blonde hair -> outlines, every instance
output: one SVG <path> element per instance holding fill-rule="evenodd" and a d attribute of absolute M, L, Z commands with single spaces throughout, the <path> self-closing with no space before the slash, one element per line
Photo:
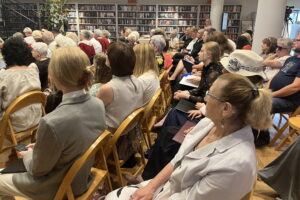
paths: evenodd
<path fill-rule="evenodd" d="M 216 63 L 217 62 L 221 61 L 220 60 L 221 53 L 220 48 L 218 43 L 213 41 L 209 41 L 209 42 L 204 43 L 202 48 L 203 48 L 211 54 L 211 61 Z"/>
<path fill-rule="evenodd" d="M 225 81 L 221 88 L 218 96 L 225 101 L 231 103 L 236 110 L 237 111 L 236 118 L 242 120 L 245 124 L 249 125 L 255 129 L 260 130 L 264 130 L 268 128 L 272 125 L 271 114 L 272 104 L 272 100 L 271 91 L 264 89 L 257 89 L 250 80 L 243 76 L 236 74 L 228 73 L 222 75 L 218 78 Z"/>
<path fill-rule="evenodd" d="M 32 33 L 32 35 L 35 40 L 40 39 L 42 39 L 42 32 L 39 30 L 34 30 Z"/>
<path fill-rule="evenodd" d="M 93 74 L 91 70 L 87 67 L 90 63 L 89 59 L 85 53 L 78 47 L 61 47 L 54 51 L 49 64 L 49 74 L 57 80 L 61 84 L 65 87 L 70 88 L 83 88 L 87 89 L 92 83 Z"/>
<path fill-rule="evenodd" d="M 72 32 L 67 32 L 66 34 L 66 38 L 67 37 L 71 39 L 77 44 L 79 41 L 79 39 L 76 33 Z"/>
<path fill-rule="evenodd" d="M 147 72 L 150 70 L 151 70 L 156 73 L 155 74 L 159 75 L 158 65 L 156 60 L 154 51 L 153 47 L 150 44 L 146 43 L 142 43 L 144 44 L 139 44 L 134 47 L 134 49 L 133 49 L 136 55 L 136 61 L 133 73 L 137 78 L 146 72 Z"/>

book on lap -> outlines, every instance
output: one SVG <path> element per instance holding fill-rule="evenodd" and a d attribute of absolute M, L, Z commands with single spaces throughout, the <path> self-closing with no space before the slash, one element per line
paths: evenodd
<path fill-rule="evenodd" d="M 9 164 L 8 165 L 7 167 L 0 171 L 1 174 L 16 173 L 22 173 L 27 171 L 24 165 L 23 160 L 24 159 L 19 159 Z"/>
<path fill-rule="evenodd" d="M 196 125 L 196 123 L 189 121 L 187 121 L 176 134 L 172 139 L 173 140 L 181 144 L 183 141 L 186 135 L 184 132 L 186 130 L 190 128 L 191 127 Z"/>
<path fill-rule="evenodd" d="M 180 100 L 176 106 L 175 109 L 185 113 L 188 113 L 188 111 L 197 109 L 195 108 L 195 104 L 189 101 L 184 99 L 180 99 Z"/>

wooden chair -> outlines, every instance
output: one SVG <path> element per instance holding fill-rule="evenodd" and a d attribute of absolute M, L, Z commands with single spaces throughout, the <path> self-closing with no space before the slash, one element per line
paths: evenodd
<path fill-rule="evenodd" d="M 5 151 L 17 145 L 18 143 L 23 141 L 31 137 L 31 140 L 34 140 L 36 131 L 38 128 L 38 124 L 26 130 L 19 132 L 15 132 L 12 126 L 12 122 L 10 118 L 11 115 L 17 111 L 27 106 L 40 103 L 42 111 L 42 115 L 45 115 L 46 96 L 45 96 L 43 92 L 39 91 L 31 91 L 23 94 L 13 101 L 3 114 L 3 117 L 0 124 L 0 153 Z M 12 146 L 6 147 L 7 148 L 2 148 L 3 146 L 4 138 L 7 137 L 12 141 Z M 17 155 L 19 156 L 18 153 L 17 151 Z M 8 135 L 6 134 L 9 133 Z"/>
<path fill-rule="evenodd" d="M 295 117 L 295 116 L 300 114 L 300 105 L 296 110 L 296 111 L 289 113 L 279 113 L 281 114 L 279 115 L 287 120 L 284 125 L 280 128 L 279 129 L 279 125 L 277 126 L 273 124 L 273 126 L 277 131 L 276 135 L 275 135 L 271 141 L 270 140 L 269 146 L 273 146 L 277 140 L 281 137 L 283 133 L 289 125 L 288 122 L 288 118 L 284 116 L 284 114 L 288 114 L 289 118 L 294 117 Z"/>
<path fill-rule="evenodd" d="M 172 91 L 170 83 L 168 79 L 169 72 L 172 68 L 174 66 L 172 66 L 167 70 L 166 70 L 159 76 L 160 84 L 162 91 L 162 95 L 163 101 L 162 103 L 160 115 L 162 116 L 166 113 L 167 109 L 169 106 L 171 102 L 172 98 Z"/>
<path fill-rule="evenodd" d="M 107 159 L 110 154 L 111 150 L 112 152 L 114 161 L 113 165 L 115 166 L 117 175 L 119 180 L 120 186 L 125 186 L 124 180 L 123 180 L 121 167 L 125 162 L 125 160 L 120 160 L 118 154 L 117 148 L 116 146 L 117 142 L 121 135 L 135 126 L 140 126 L 137 128 L 140 128 L 141 122 L 143 116 L 144 110 L 143 106 L 142 108 L 139 108 L 134 111 L 123 121 L 119 127 L 115 132 L 112 137 L 109 143 L 109 149 L 108 147 L 106 153 Z M 141 141 L 139 141 L 139 152 L 141 156 L 141 164 L 133 175 L 134 176 L 136 176 L 141 173 L 144 168 L 146 163 L 145 161 L 144 154 Z"/>
<path fill-rule="evenodd" d="M 106 162 L 106 158 L 104 149 L 111 137 L 111 133 L 106 130 L 99 136 L 96 140 L 87 150 L 87 151 L 76 160 L 68 171 L 59 188 L 55 196 L 54 200 L 63 200 L 65 196 L 70 200 L 86 200 L 90 198 L 94 192 L 98 187 L 102 181 L 107 180 L 110 191 L 112 191 L 112 187 Z M 77 174 L 84 165 L 92 156 L 97 153 L 98 160 L 101 156 L 101 163 L 104 169 L 96 168 L 91 168 L 91 172 L 93 176 L 93 180 L 88 189 L 85 193 L 78 197 L 74 197 L 73 190 L 72 192 L 71 184 L 73 180 Z"/>
<path fill-rule="evenodd" d="M 159 88 L 148 104 L 145 108 L 143 117 L 142 122 L 142 126 L 143 136 L 145 133 L 147 137 L 147 141 L 146 143 L 149 149 L 152 144 L 151 145 L 151 140 L 150 133 L 159 115 L 159 108 L 161 104 L 162 100 L 161 97 L 162 99 L 161 93 L 162 95 L 162 89 Z"/>
<path fill-rule="evenodd" d="M 299 131 L 300 133 L 300 116 L 295 116 L 297 117 L 292 117 L 288 119 L 288 125 L 293 129 L 291 130 L 290 130 L 289 134 L 283 139 L 275 149 L 279 151 L 287 142 L 292 142 L 294 135 L 298 133 Z"/>

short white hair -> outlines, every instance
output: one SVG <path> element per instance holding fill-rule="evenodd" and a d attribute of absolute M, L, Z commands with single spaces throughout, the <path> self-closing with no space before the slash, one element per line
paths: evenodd
<path fill-rule="evenodd" d="M 166 45 L 166 42 L 163 36 L 161 35 L 155 35 L 151 37 L 150 42 L 151 43 L 157 48 L 159 52 L 162 52 Z"/>
<path fill-rule="evenodd" d="M 134 41 L 133 42 L 139 41 L 138 40 L 140 36 L 140 35 L 137 31 L 133 31 L 128 35 L 127 39 L 130 41 Z"/>
<path fill-rule="evenodd" d="M 67 32 L 66 34 L 66 38 L 67 37 L 71 39 L 77 44 L 79 41 L 79 39 L 76 33 L 72 32 Z"/>
<path fill-rule="evenodd" d="M 59 47 L 75 47 L 77 46 L 75 42 L 70 38 L 62 35 L 58 35 L 57 37 L 56 35 L 55 41 Z"/>
<path fill-rule="evenodd" d="M 45 43 L 41 42 L 37 42 L 33 44 L 32 45 L 32 50 L 38 52 L 42 57 L 46 57 L 48 52 L 48 45 Z"/>
<path fill-rule="evenodd" d="M 95 29 L 94 31 L 94 35 L 97 37 L 103 37 L 103 31 L 99 29 Z"/>
<path fill-rule="evenodd" d="M 45 42 L 45 40 L 52 42 L 54 40 L 54 36 L 52 32 L 48 31 L 44 31 L 43 33 L 42 31 L 42 38 Z"/>
<path fill-rule="evenodd" d="M 17 32 L 13 34 L 13 37 L 22 39 L 23 41 L 24 37 L 24 36 L 21 32 Z"/>
<path fill-rule="evenodd" d="M 28 27 L 27 27 L 25 28 L 24 28 L 23 32 L 26 33 L 30 33 L 31 34 L 32 33 L 32 29 Z"/>
<path fill-rule="evenodd" d="M 34 30 L 32 33 L 33 38 L 36 39 L 42 39 L 42 32 L 39 30 Z"/>
<path fill-rule="evenodd" d="M 111 36 L 110 32 L 107 30 L 103 30 L 102 33 L 103 33 L 103 37 L 108 38 Z"/>
<path fill-rule="evenodd" d="M 90 32 L 92 31 L 86 30 L 82 30 L 81 33 L 81 35 L 82 33 L 85 39 L 90 40 L 93 36 L 94 35 Z"/>

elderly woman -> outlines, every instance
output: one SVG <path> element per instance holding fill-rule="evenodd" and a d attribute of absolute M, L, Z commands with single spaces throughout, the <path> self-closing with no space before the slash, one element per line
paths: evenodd
<path fill-rule="evenodd" d="M 93 46 L 93 45 L 90 40 L 92 36 L 90 32 L 87 30 L 83 30 L 82 32 L 81 30 L 80 36 L 80 40 L 81 40 L 78 45 L 81 49 L 82 50 L 86 53 L 90 60 L 92 61 L 92 59 L 95 54 L 95 50 Z"/>
<path fill-rule="evenodd" d="M 179 45 L 179 41 L 178 34 L 176 29 L 174 29 L 170 34 L 170 38 L 169 45 L 171 49 L 178 49 Z"/>
<path fill-rule="evenodd" d="M 286 59 L 290 57 L 290 52 L 293 45 L 293 41 L 291 39 L 287 38 L 279 38 L 277 41 L 276 53 L 268 57 L 264 60 L 264 65 L 267 66 L 265 70 L 265 73 L 267 77 L 267 80 L 271 80 L 279 71 L 281 67 L 282 67 L 286 60 Z"/>
<path fill-rule="evenodd" d="M 104 37 L 105 33 L 104 35 L 104 30 L 101 30 L 97 29 L 95 30 L 94 31 L 94 38 L 100 43 L 102 47 L 102 51 L 105 53 L 106 53 L 108 46 L 110 42 L 109 42 L 108 38 Z"/>
<path fill-rule="evenodd" d="M 128 35 L 127 39 L 129 44 L 132 48 L 139 43 L 138 42 L 138 41 L 140 37 L 140 35 L 137 31 L 133 31 Z"/>
<path fill-rule="evenodd" d="M 32 33 L 33 39 L 34 37 L 35 42 L 43 42 L 42 37 L 42 32 L 39 30 L 34 30 Z"/>
<path fill-rule="evenodd" d="M 151 100 L 155 93 L 160 87 L 160 84 L 158 76 L 159 74 L 158 67 L 155 58 L 154 50 L 152 46 L 148 44 L 143 43 L 145 44 L 139 44 L 134 47 L 134 51 L 136 56 L 136 62 L 133 73 L 140 81 L 142 83 L 144 90 L 143 105 L 145 105 Z"/>
<path fill-rule="evenodd" d="M 207 118 L 202 120 L 188 133 L 175 157 L 156 177 L 149 181 L 140 184 L 134 187 L 125 187 L 121 190 L 114 191 L 107 196 L 105 200 L 116 199 L 145 200 L 152 199 L 156 200 L 165 199 L 200 199 L 219 200 L 240 199 L 252 190 L 256 175 L 256 155 L 253 140 L 253 135 L 250 126 L 260 129 L 268 128 L 272 123 L 270 118 L 270 114 L 272 103 L 272 98 L 270 92 L 264 89 L 257 90 L 251 82 L 246 78 L 242 76 L 234 74 L 224 74 L 216 80 L 205 97 L 207 103 L 206 112 Z"/>
<path fill-rule="evenodd" d="M 0 70 L 0 121 L 2 118 L 2 116 L 5 111 L 14 100 L 21 95 L 27 92 L 35 90 L 40 90 L 41 86 L 39 78 L 39 70 L 35 64 L 30 64 L 33 60 L 30 50 L 27 44 L 21 39 L 12 37 L 6 40 L 3 46 L 2 53 L 5 61 L 7 65 L 6 70 Z M 12 125 L 15 132 L 23 131 L 37 124 L 41 117 L 41 109 L 40 105 L 31 105 L 20 110 L 11 115 Z M 0 162 L 5 163 L 8 159 L 10 152 L 11 151 L 7 151 L 1 154 Z M 9 140 L 4 141 L 4 146 L 9 146 L 10 142 Z"/>
<path fill-rule="evenodd" d="M 32 45 L 32 55 L 36 60 L 35 64 L 36 64 L 39 70 L 39 75 L 41 84 L 41 88 L 43 92 L 48 86 L 48 67 L 50 60 L 47 56 L 48 50 L 48 45 L 42 42 L 37 42 Z"/>
<path fill-rule="evenodd" d="M 89 60 L 85 54 L 78 47 L 65 47 L 58 49 L 53 53 L 49 67 L 49 73 L 51 82 L 55 84 L 57 88 L 63 91 L 63 101 L 55 110 L 42 118 L 37 133 L 37 139 L 36 143 L 27 146 L 27 151 L 20 152 L 27 172 L 0 175 L 0 197 L 15 196 L 20 196 L 31 199 L 42 199 L 47 200 L 53 199 L 61 182 L 69 168 L 80 155 L 87 150 L 102 131 L 106 129 L 105 122 L 105 112 L 103 103 L 99 99 L 92 97 L 86 93 L 85 89 L 93 74 L 86 68 L 89 64 Z M 73 181 L 72 186 L 75 195 L 79 195 L 86 191 L 88 187 L 90 168 L 93 163 L 92 159 L 85 164 L 85 165 Z"/>
<path fill-rule="evenodd" d="M 122 42 L 115 42 L 110 44 L 107 52 L 107 56 L 106 65 L 111 67 L 111 71 L 113 76 L 112 80 L 102 86 L 97 95 L 104 103 L 106 112 L 106 123 L 110 131 L 114 132 L 128 115 L 132 113 L 134 110 L 143 106 L 143 89 L 142 84 L 133 74 L 134 67 L 136 62 L 136 58 L 135 54 L 133 50 L 129 45 Z M 119 145 L 117 145 L 119 149 L 119 157 L 122 159 L 132 155 L 135 150 L 127 146 L 133 147 L 131 143 L 134 137 L 136 139 L 135 133 L 131 133 L 124 135 L 119 140 Z"/>
<path fill-rule="evenodd" d="M 153 35 L 150 40 L 150 44 L 153 46 L 157 62 L 158 62 L 158 66 L 159 70 L 165 69 L 164 68 L 164 58 L 163 53 L 162 53 L 166 45 L 166 42 L 163 36 L 161 35 Z"/>

